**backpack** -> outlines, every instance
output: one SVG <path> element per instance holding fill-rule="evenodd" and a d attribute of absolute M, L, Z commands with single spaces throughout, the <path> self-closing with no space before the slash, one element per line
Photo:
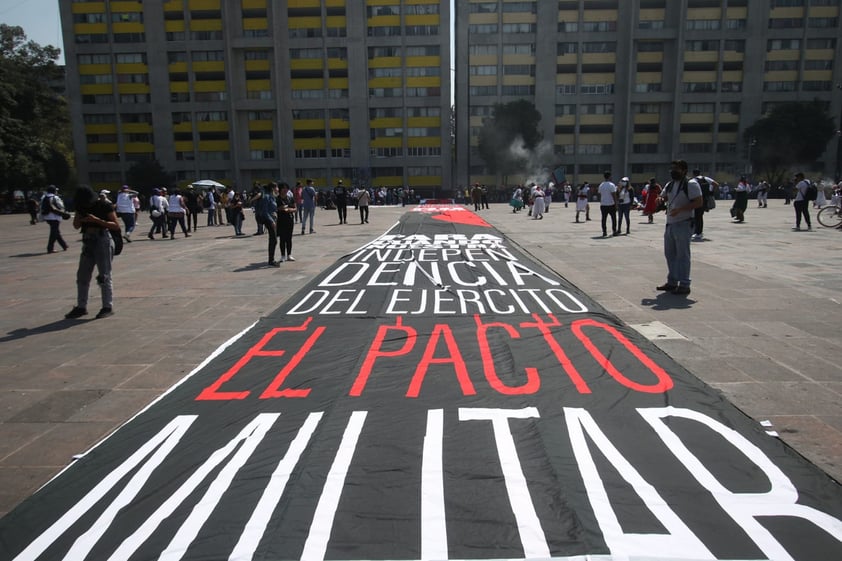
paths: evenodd
<path fill-rule="evenodd" d="M 53 211 L 52 201 L 53 195 L 47 195 L 42 198 L 40 205 L 40 211 L 42 215 L 46 215 L 52 213 Z"/>
<path fill-rule="evenodd" d="M 811 181 L 807 180 L 807 187 L 804 194 L 804 199 L 807 201 L 815 201 L 817 198 L 818 190 L 815 184 Z"/>

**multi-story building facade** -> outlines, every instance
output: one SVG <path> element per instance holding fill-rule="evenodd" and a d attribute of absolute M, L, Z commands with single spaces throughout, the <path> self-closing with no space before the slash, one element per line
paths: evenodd
<path fill-rule="evenodd" d="M 76 158 L 81 181 L 100 188 L 122 183 L 133 163 L 155 159 L 182 184 L 205 177 L 244 187 L 274 179 L 293 181 L 308 177 L 324 187 L 339 180 L 376 186 L 408 186 L 423 194 L 434 194 L 451 176 L 450 105 L 450 10 L 448 1 L 432 0 L 142 0 L 60 0 Z"/>
<path fill-rule="evenodd" d="M 653 176 L 663 178 L 672 159 L 681 158 L 719 180 L 733 182 L 737 175 L 748 172 L 751 143 L 743 140 L 743 132 L 778 102 L 821 100 L 838 120 L 842 107 L 842 37 L 839 0 L 456 0 L 456 182 L 461 185 L 479 182 L 495 185 L 498 181 L 477 151 L 477 138 L 484 119 L 492 114 L 494 105 L 523 98 L 532 101 L 542 116 L 541 131 L 553 154 L 549 168 L 562 167 L 569 182 L 600 181 L 604 170 L 642 182 Z M 833 141 L 814 171 L 831 177 L 839 171 L 837 141 Z"/>

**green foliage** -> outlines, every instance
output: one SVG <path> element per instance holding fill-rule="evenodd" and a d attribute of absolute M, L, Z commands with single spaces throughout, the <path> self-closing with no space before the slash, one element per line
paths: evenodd
<path fill-rule="evenodd" d="M 816 100 L 811 102 L 788 102 L 775 106 L 770 113 L 757 121 L 744 132 L 744 138 L 747 144 L 751 144 L 751 163 L 754 170 L 773 184 L 778 184 L 785 178 L 790 176 L 794 168 L 809 168 L 824 152 L 836 128 L 834 121 L 822 104 Z"/>
<path fill-rule="evenodd" d="M 170 188 L 173 184 L 173 177 L 163 167 L 157 159 L 146 161 L 141 161 L 134 164 L 127 172 L 127 182 L 131 187 L 139 192 L 149 195 L 154 187 L 165 187 Z"/>
<path fill-rule="evenodd" d="M 526 168 L 529 161 L 528 152 L 534 150 L 543 138 L 538 128 L 542 116 L 532 102 L 525 100 L 519 100 L 512 102 L 495 105 L 493 115 L 485 120 L 478 139 L 478 152 L 493 173 L 500 173 L 505 177 L 509 175 L 527 172 Z"/>
<path fill-rule="evenodd" d="M 0 24 L 0 130 L 0 182 L 6 189 L 38 190 L 50 183 L 66 186 L 71 175 L 71 141 L 69 117 L 65 100 L 51 88 L 51 83 L 62 83 L 62 71 L 55 63 L 61 51 L 51 46 L 43 47 L 27 39 L 22 28 Z"/>

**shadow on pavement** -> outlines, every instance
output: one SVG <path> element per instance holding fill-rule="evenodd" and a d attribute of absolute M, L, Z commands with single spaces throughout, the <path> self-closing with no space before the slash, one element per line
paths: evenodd
<path fill-rule="evenodd" d="M 30 336 L 59 331 L 72 327 L 74 325 L 80 325 L 87 322 L 84 320 L 62 319 L 57 321 L 34 328 L 24 328 L 10 331 L 6 336 L 0 338 L 0 343 L 23 339 Z"/>
<path fill-rule="evenodd" d="M 640 301 L 642 306 L 650 307 L 654 310 L 685 309 L 691 308 L 696 301 L 686 296 L 667 294 L 660 294 L 654 298 L 645 298 Z"/>

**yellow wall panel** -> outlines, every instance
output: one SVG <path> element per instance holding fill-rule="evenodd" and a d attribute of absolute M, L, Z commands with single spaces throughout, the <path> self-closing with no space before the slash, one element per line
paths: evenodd
<path fill-rule="evenodd" d="M 684 58 L 685 62 L 717 62 L 719 57 L 718 56 L 718 51 L 684 51 Z"/>
<path fill-rule="evenodd" d="M 808 81 L 831 81 L 833 78 L 833 70 L 809 70 L 803 72 L 803 80 Z"/>
<path fill-rule="evenodd" d="M 632 142 L 635 144 L 655 144 L 659 142 L 659 137 L 658 133 L 634 133 Z"/>
<path fill-rule="evenodd" d="M 683 80 L 686 82 L 707 82 L 716 83 L 717 79 L 717 73 L 714 71 L 703 71 L 695 72 L 697 71 L 689 72 L 685 71 L 683 74 Z"/>
<path fill-rule="evenodd" d="M 441 57 L 437 56 L 415 56 L 411 57 L 406 57 L 406 67 L 428 67 L 439 66 L 441 61 Z"/>
<path fill-rule="evenodd" d="M 321 28 L 321 17 L 294 17 L 288 19 L 288 27 L 292 29 Z"/>
<path fill-rule="evenodd" d="M 535 78 L 530 76 L 520 75 L 509 75 L 502 77 L 502 84 L 507 86 L 512 85 L 535 85 Z"/>
<path fill-rule="evenodd" d="M 305 90 L 320 89 L 324 88 L 325 83 L 324 79 L 320 78 L 314 78 L 312 79 L 295 79 L 291 80 L 291 88 L 295 90 Z"/>
<path fill-rule="evenodd" d="M 348 61 L 343 59 L 334 58 L 330 58 L 327 62 L 327 67 L 334 70 L 339 69 L 348 69 Z"/>
<path fill-rule="evenodd" d="M 583 21 L 590 22 L 611 22 L 618 21 L 617 10 L 585 10 L 583 17 Z"/>
<path fill-rule="evenodd" d="M 326 139 L 322 138 L 310 138 L 306 139 L 294 139 L 293 145 L 295 149 L 322 149 L 326 148 Z"/>
<path fill-rule="evenodd" d="M 118 84 L 117 89 L 118 93 L 123 94 L 142 94 L 151 92 L 150 86 L 146 84 L 139 84 L 130 83 L 126 84 Z"/>
<path fill-rule="evenodd" d="M 271 80 L 247 80 L 246 85 L 246 91 L 271 91 Z"/>
<path fill-rule="evenodd" d="M 270 150 L 274 149 L 274 144 L 272 139 L 260 139 L 256 140 L 249 140 L 249 150 Z"/>
<path fill-rule="evenodd" d="M 168 20 L 164 22 L 164 28 L 166 32 L 181 32 L 186 30 L 186 25 L 184 20 Z"/>
<path fill-rule="evenodd" d="M 248 130 L 253 131 L 262 131 L 273 130 L 273 122 L 269 120 L 254 120 L 249 122 Z"/>
<path fill-rule="evenodd" d="M 268 18 L 244 18 L 242 21 L 243 30 L 259 30 L 268 29 Z"/>
<path fill-rule="evenodd" d="M 192 122 L 182 122 L 184 123 L 174 124 L 172 127 L 173 132 L 192 132 Z"/>
<path fill-rule="evenodd" d="M 290 61 L 290 68 L 293 70 L 318 70 L 324 68 L 324 61 L 321 59 L 294 59 Z"/>
<path fill-rule="evenodd" d="M 469 20 L 470 24 L 498 24 L 498 15 L 495 13 L 473 13 L 469 15 Z"/>
<path fill-rule="evenodd" d="M 221 2 L 220 0 L 188 0 L 188 8 L 191 10 L 219 10 Z"/>
<path fill-rule="evenodd" d="M 124 63 L 120 64 L 115 64 L 117 74 L 146 74 L 148 70 L 148 66 L 143 63 Z"/>
<path fill-rule="evenodd" d="M 72 13 L 77 14 L 106 13 L 105 2 L 86 2 L 84 3 L 73 3 L 71 6 Z"/>
<path fill-rule="evenodd" d="M 644 63 L 663 63 L 663 53 L 659 52 L 639 52 L 637 56 L 637 62 Z M 687 60 L 686 55 L 689 53 L 685 53 L 685 60 Z"/>
<path fill-rule="evenodd" d="M 332 138 L 330 143 L 330 147 L 335 149 L 346 148 L 350 148 L 350 138 Z"/>
<path fill-rule="evenodd" d="M 325 121 L 320 119 L 301 119 L 293 121 L 293 130 L 323 130 L 325 127 Z"/>
<path fill-rule="evenodd" d="M 471 76 L 469 82 L 470 86 L 489 86 L 497 84 L 497 76 Z"/>
<path fill-rule="evenodd" d="M 222 20 L 210 20 L 191 20 L 190 25 L 190 31 L 222 31 Z"/>
<path fill-rule="evenodd" d="M 218 92 L 227 91 L 227 86 L 225 80 L 215 81 L 200 81 L 194 82 L 194 90 L 197 92 Z"/>
<path fill-rule="evenodd" d="M 398 67 L 398 68 L 402 66 L 402 62 L 400 57 L 378 57 L 377 59 L 368 59 L 368 66 L 371 68 L 385 68 Z"/>
<path fill-rule="evenodd" d="M 770 18 L 799 18 L 804 16 L 804 7 L 778 7 L 770 9 Z"/>
<path fill-rule="evenodd" d="M 79 66 L 79 75 L 96 75 L 111 74 L 111 64 L 89 64 Z"/>
<path fill-rule="evenodd" d="M 634 124 L 658 124 L 660 121 L 660 117 L 658 114 L 644 113 L 639 114 L 635 114 L 633 120 Z"/>
<path fill-rule="evenodd" d="M 196 127 L 199 132 L 214 132 L 229 131 L 229 123 L 226 121 L 200 121 L 196 123 Z"/>
<path fill-rule="evenodd" d="M 407 139 L 407 145 L 410 147 L 441 147 L 441 139 L 438 135 L 434 137 L 411 137 Z"/>
<path fill-rule="evenodd" d="M 580 120 L 580 124 L 585 125 L 612 125 L 614 121 L 614 115 L 581 115 Z"/>
<path fill-rule="evenodd" d="M 407 87 L 437 87 L 441 85 L 440 77 L 408 77 L 406 83 Z"/>
<path fill-rule="evenodd" d="M 242 8 L 245 9 L 258 9 L 267 7 L 267 0 L 241 0 Z"/>
<path fill-rule="evenodd" d="M 402 147 L 402 137 L 380 137 L 370 141 L 370 147 L 374 148 L 395 147 Z"/>
<path fill-rule="evenodd" d="M 373 78 L 368 81 L 368 88 L 375 88 L 380 87 L 389 88 L 400 87 L 402 84 L 402 79 L 399 77 L 387 77 L 385 78 Z"/>
<path fill-rule="evenodd" d="M 612 64 L 616 62 L 616 53 L 582 53 L 582 64 Z"/>
<path fill-rule="evenodd" d="M 614 73 L 586 73 L 582 75 L 582 84 L 606 84 L 610 83 L 613 84 L 616 80 Z"/>
<path fill-rule="evenodd" d="M 798 79 L 798 72 L 794 70 L 790 71 L 769 71 L 764 74 L 764 81 L 793 81 Z"/>
<path fill-rule="evenodd" d="M 712 8 L 688 8 L 686 16 L 688 20 L 720 20 L 721 16 L 721 7 L 714 7 Z"/>
<path fill-rule="evenodd" d="M 442 125 L 442 121 L 437 117 L 412 117 L 407 120 L 407 127 L 436 127 Z"/>
<path fill-rule="evenodd" d="M 348 89 L 349 79 L 344 77 L 340 78 L 328 78 L 328 88 L 333 89 Z"/>
<path fill-rule="evenodd" d="M 224 61 L 200 61 L 192 63 L 192 68 L 194 72 L 219 72 L 225 70 L 225 65 Z"/>
<path fill-rule="evenodd" d="M 176 151 L 183 152 L 188 152 L 193 151 L 194 146 L 192 140 L 188 141 L 178 141 L 174 142 L 174 147 Z"/>
<path fill-rule="evenodd" d="M 612 133 L 598 134 L 579 134 L 579 144 L 613 144 L 614 140 Z"/>
<path fill-rule="evenodd" d="M 270 70 L 271 65 L 269 60 L 246 60 L 245 63 L 245 68 L 247 71 L 256 70 Z"/>
<path fill-rule="evenodd" d="M 199 151 L 224 151 L 230 149 L 230 142 L 226 140 L 217 140 L 213 141 L 199 141 L 198 146 Z"/>
<path fill-rule="evenodd" d="M 333 28 L 344 28 L 347 24 L 347 20 L 346 16 L 328 16 L 325 18 L 326 22 L 326 27 Z"/>
<path fill-rule="evenodd" d="M 173 93 L 184 93 L 189 92 L 189 82 L 171 82 L 169 90 Z"/>
<path fill-rule="evenodd" d="M 87 146 L 87 151 L 90 153 L 119 153 L 119 148 L 117 143 L 88 143 Z"/>
<path fill-rule="evenodd" d="M 138 1 L 114 1 L 110 2 L 111 12 L 143 12 L 142 2 Z"/>

